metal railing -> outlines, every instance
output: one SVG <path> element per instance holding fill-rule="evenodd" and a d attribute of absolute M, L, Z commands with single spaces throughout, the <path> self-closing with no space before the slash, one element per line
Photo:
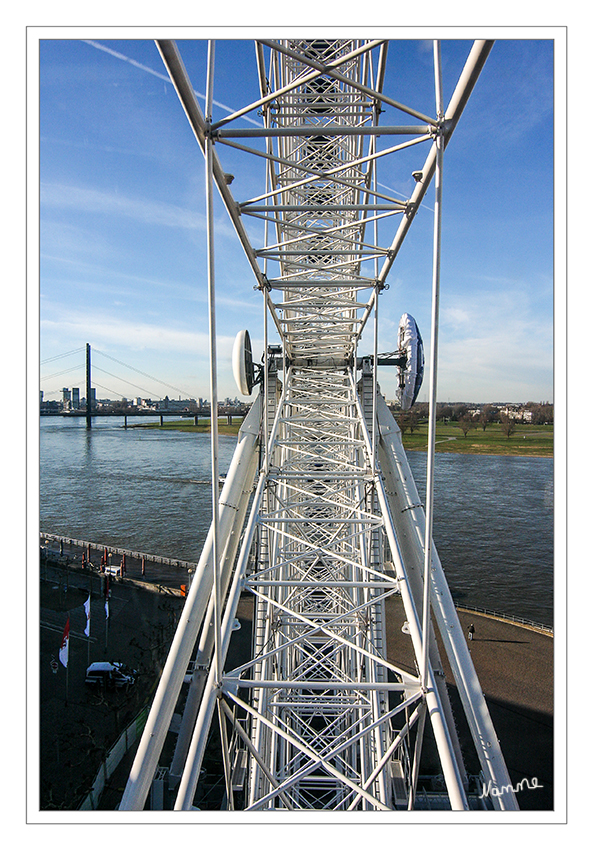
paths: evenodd
<path fill-rule="evenodd" d="M 459 610 L 478 613 L 499 619 L 518 625 L 534 628 L 553 636 L 555 630 L 551 626 L 537 622 L 527 618 L 517 617 L 517 616 L 492 610 L 478 606 L 471 606 L 463 604 L 454 606 Z"/>
<path fill-rule="evenodd" d="M 65 545 L 77 547 L 84 549 L 90 548 L 97 551 L 107 550 L 109 554 L 125 555 L 127 557 L 146 561 L 185 569 L 190 572 L 195 571 L 197 564 L 193 562 L 152 554 L 140 552 L 124 548 L 71 538 L 55 534 L 40 532 L 40 540 L 61 542 Z M 70 556 L 73 553 L 63 553 Z"/>

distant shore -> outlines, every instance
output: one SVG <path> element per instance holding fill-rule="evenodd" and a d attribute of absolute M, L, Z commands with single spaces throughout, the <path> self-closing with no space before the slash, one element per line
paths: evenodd
<path fill-rule="evenodd" d="M 515 432 L 508 438 L 503 434 L 499 425 L 495 423 L 488 425 L 485 431 L 481 426 L 471 430 L 465 437 L 456 423 L 437 423 L 435 446 L 436 452 L 448 452 L 478 455 L 497 455 L 531 457 L 553 457 L 554 437 L 553 425 L 541 425 L 519 424 Z M 161 430 L 172 430 L 190 433 L 210 433 L 210 421 L 205 419 L 195 426 L 192 419 L 160 423 L 135 423 L 127 427 Z M 403 435 L 404 449 L 416 451 L 426 451 L 428 443 L 428 426 L 424 423 L 412 432 L 406 431 Z M 232 435 L 238 434 L 242 419 L 236 416 L 230 426 L 227 422 L 219 422 L 219 434 Z"/>
<path fill-rule="evenodd" d="M 195 424 L 192 418 L 188 417 L 183 419 L 174 419 L 170 421 L 164 421 L 162 425 L 158 422 L 150 422 L 128 423 L 128 428 L 147 429 L 166 431 L 177 431 L 191 433 L 210 433 L 210 418 L 205 418 L 198 420 L 199 424 Z M 218 430 L 220 434 L 237 435 L 243 421 L 243 417 L 233 417 L 232 424 L 229 425 L 226 417 L 220 419 L 218 425 Z"/>

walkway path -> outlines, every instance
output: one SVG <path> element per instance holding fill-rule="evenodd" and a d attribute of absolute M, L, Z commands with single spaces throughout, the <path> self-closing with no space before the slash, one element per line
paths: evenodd
<path fill-rule="evenodd" d="M 548 810 L 553 808 L 554 704 L 554 639 L 550 634 L 476 613 L 459 610 L 458 615 L 467 636 L 469 623 L 474 623 L 475 632 L 470 651 L 479 678 L 513 783 L 536 777 L 544 789 L 526 790 L 517 795 L 521 810 Z M 400 631 L 406 617 L 399 597 L 392 597 L 388 610 L 388 658 L 394 663 L 415 673 L 410 636 Z M 465 756 L 464 742 L 470 742 L 470 734 L 465 722 L 456 687 L 445 654 L 441 649 L 453 707 Z M 467 767 L 469 773 L 479 773 L 479 765 L 468 760 Z M 467 747 L 468 754 L 474 748 Z"/>

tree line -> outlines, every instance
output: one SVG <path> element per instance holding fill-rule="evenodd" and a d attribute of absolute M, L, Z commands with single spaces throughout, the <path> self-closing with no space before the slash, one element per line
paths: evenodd
<path fill-rule="evenodd" d="M 465 438 L 471 429 L 481 428 L 485 432 L 488 426 L 494 424 L 499 424 L 504 435 L 508 438 L 515 432 L 518 424 L 527 421 L 533 425 L 553 424 L 554 418 L 553 405 L 548 403 L 540 403 L 528 402 L 517 412 L 518 416 L 512 416 L 498 406 L 490 404 L 483 405 L 478 411 L 464 403 L 452 404 L 437 403 L 436 420 L 445 423 L 457 423 Z M 415 403 L 413 410 L 403 411 L 399 410 L 394 411 L 400 430 L 404 433 L 408 430 L 412 433 L 419 428 L 420 424 L 427 421 L 429 414 L 429 405 L 425 402 Z M 531 416 L 518 418 L 524 411 L 529 411 Z"/>

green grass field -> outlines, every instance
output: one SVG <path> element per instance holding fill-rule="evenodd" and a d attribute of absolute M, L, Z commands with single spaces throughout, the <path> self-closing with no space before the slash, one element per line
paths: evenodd
<path fill-rule="evenodd" d="M 508 438 L 502 433 L 500 424 L 489 424 L 484 432 L 481 427 L 470 430 L 465 437 L 460 428 L 454 423 L 445 424 L 437 422 L 435 445 L 436 451 L 488 455 L 509 455 L 543 457 L 552 457 L 554 440 L 553 425 L 540 425 L 518 424 L 515 433 Z M 423 424 L 411 434 L 407 430 L 403 436 L 404 448 L 412 450 L 426 450 L 428 442 L 428 424 Z"/>
<path fill-rule="evenodd" d="M 436 434 L 436 451 L 488 455 L 508 455 L 542 457 L 553 457 L 553 425 L 539 425 L 519 424 L 514 434 L 507 438 L 502 432 L 499 424 L 489 424 L 484 432 L 481 427 L 470 430 L 465 438 L 459 427 L 454 423 L 445 424 L 438 422 Z M 164 430 L 173 430 L 191 433 L 210 433 L 210 423 L 208 419 L 201 420 L 196 427 L 191 419 L 165 422 L 162 426 L 158 423 L 143 423 L 131 427 Z M 426 450 L 428 442 L 428 424 L 422 424 L 411 434 L 407 430 L 402 437 L 405 449 L 422 451 Z M 226 419 L 219 422 L 219 434 L 237 434 L 242 421 L 241 417 L 234 417 L 232 426 L 227 424 Z"/>

